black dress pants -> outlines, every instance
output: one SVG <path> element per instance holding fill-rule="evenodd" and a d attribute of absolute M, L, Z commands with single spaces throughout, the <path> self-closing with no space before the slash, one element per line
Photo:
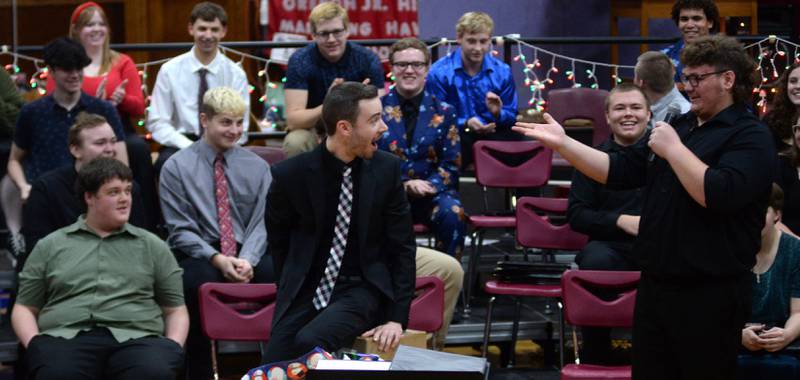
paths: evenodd
<path fill-rule="evenodd" d="M 179 264 L 184 271 L 183 276 L 184 296 L 190 318 L 190 327 L 186 345 L 186 379 L 207 379 L 212 376 L 210 342 L 202 331 L 199 310 L 199 302 L 198 291 L 200 286 L 209 282 L 227 282 L 220 271 L 207 260 L 193 258 L 177 253 Z M 269 283 L 274 282 L 274 276 L 271 256 L 264 255 L 257 266 L 253 268 L 254 275 L 250 283 Z"/>
<path fill-rule="evenodd" d="M 183 350 L 178 343 L 166 338 L 153 336 L 135 339 L 118 343 L 107 328 L 95 328 L 89 331 L 82 332 L 72 339 L 59 338 L 46 335 L 38 335 L 31 340 L 26 353 L 29 369 L 27 378 L 44 380 L 101 379 L 138 380 L 143 379 L 162 380 L 174 380 L 183 363 Z"/>
<path fill-rule="evenodd" d="M 351 344 L 356 337 L 377 325 L 380 317 L 379 311 L 383 298 L 379 290 L 370 284 L 362 281 L 352 282 L 337 281 L 328 306 L 320 311 L 316 310 L 312 303 L 312 295 L 297 298 L 280 320 L 274 323 L 270 338 L 262 360 L 262 365 L 296 358 L 319 346 L 327 351 L 332 352 Z"/>
<path fill-rule="evenodd" d="M 722 278 L 674 279 L 658 279 L 644 272 L 637 291 L 633 333 L 633 380 L 640 380 L 735 379 L 737 357 L 741 339 L 741 330 L 749 318 L 752 300 L 751 273 Z"/>
<path fill-rule="evenodd" d="M 576 256 L 575 261 L 581 270 L 630 271 L 639 270 L 638 262 L 634 259 L 632 251 L 633 242 L 604 241 L 592 240 Z M 616 365 L 612 356 L 611 339 L 611 328 L 591 328 L 585 327 L 580 329 L 582 334 L 582 346 L 580 355 L 581 363 L 605 365 Z M 617 298 L 618 294 L 602 289 L 591 289 L 592 293 L 604 300 L 610 301 Z"/>

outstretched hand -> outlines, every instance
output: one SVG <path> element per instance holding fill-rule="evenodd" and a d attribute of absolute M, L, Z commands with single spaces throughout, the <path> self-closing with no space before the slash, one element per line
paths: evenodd
<path fill-rule="evenodd" d="M 567 137 L 564 128 L 548 113 L 542 114 L 546 123 L 529 123 L 517 122 L 511 129 L 516 132 L 537 140 L 547 147 L 556 150 L 565 144 Z"/>

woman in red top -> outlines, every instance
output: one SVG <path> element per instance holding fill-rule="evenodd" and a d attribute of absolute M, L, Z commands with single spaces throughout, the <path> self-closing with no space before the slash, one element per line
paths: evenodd
<path fill-rule="evenodd" d="M 132 120 L 144 117 L 145 105 L 141 80 L 134 62 L 128 55 L 111 50 L 109 46 L 110 30 L 107 17 L 101 6 L 94 2 L 90 1 L 81 4 L 73 11 L 70 22 L 69 36 L 82 44 L 92 62 L 83 69 L 82 91 L 88 94 L 109 101 L 117 108 L 125 130 L 129 164 L 135 180 L 140 185 L 146 212 L 148 229 L 154 230 L 156 224 L 160 218 L 159 206 L 155 186 L 155 177 L 149 143 L 137 134 Z M 48 77 L 46 90 L 52 91 L 55 85 L 54 81 Z"/>
<path fill-rule="evenodd" d="M 128 133 L 134 132 L 130 125 L 130 119 L 142 117 L 144 113 L 144 98 L 141 89 L 141 81 L 133 60 L 127 55 L 109 49 L 110 31 L 106 15 L 101 7 L 93 2 L 86 2 L 77 7 L 72 15 L 69 32 L 69 36 L 82 44 L 92 61 L 83 71 L 84 75 L 82 90 L 88 94 L 108 101 L 116 106 L 125 125 Z M 51 78 L 47 78 L 47 92 L 52 91 L 55 85 Z"/>

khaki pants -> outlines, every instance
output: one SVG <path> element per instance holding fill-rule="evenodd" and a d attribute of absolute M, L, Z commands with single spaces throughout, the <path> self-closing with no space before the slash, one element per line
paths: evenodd
<path fill-rule="evenodd" d="M 283 150 L 286 152 L 287 158 L 295 156 L 299 154 L 313 150 L 318 145 L 316 133 L 310 129 L 296 129 L 288 132 L 288 134 L 284 137 L 283 146 Z"/>
<path fill-rule="evenodd" d="M 425 247 L 417 247 L 416 256 L 416 277 L 433 276 L 442 280 L 445 288 L 444 301 L 443 325 L 434 335 L 434 349 L 439 350 L 444 347 L 444 343 L 463 282 L 463 269 L 459 261 L 452 257 L 444 253 Z"/>

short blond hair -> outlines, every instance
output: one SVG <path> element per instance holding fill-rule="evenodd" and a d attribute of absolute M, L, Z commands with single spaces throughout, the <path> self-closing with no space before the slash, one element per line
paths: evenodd
<path fill-rule="evenodd" d="M 247 110 L 246 104 L 241 95 L 234 90 L 228 87 L 216 87 L 207 91 L 203 97 L 203 103 L 200 108 L 201 112 L 205 114 L 208 119 L 213 118 L 215 115 L 223 113 L 233 115 L 239 115 L 244 117 Z"/>
<path fill-rule="evenodd" d="M 341 17 L 343 23 L 343 27 L 347 30 L 349 23 L 349 18 L 346 10 L 338 4 L 334 2 L 323 2 L 313 8 L 309 15 L 309 20 L 312 33 L 316 33 L 316 27 L 318 23 L 336 18 L 337 17 Z"/>
<path fill-rule="evenodd" d="M 464 34 L 485 33 L 492 34 L 494 25 L 492 18 L 484 12 L 475 11 L 473 12 L 468 12 L 461 16 L 456 25 L 456 31 L 458 38 Z"/>

